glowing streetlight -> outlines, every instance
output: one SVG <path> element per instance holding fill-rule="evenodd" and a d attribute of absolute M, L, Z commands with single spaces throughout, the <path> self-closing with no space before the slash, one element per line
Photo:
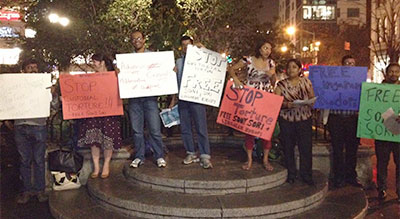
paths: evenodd
<path fill-rule="evenodd" d="M 60 18 L 59 22 L 63 27 L 64 25 L 64 27 L 68 25 L 70 21 L 69 20 L 68 18 L 63 17 L 61 18 Z"/>
<path fill-rule="evenodd" d="M 296 30 L 297 29 L 293 26 L 289 26 L 291 27 L 286 28 L 286 33 L 291 36 L 295 34 Z"/>
<path fill-rule="evenodd" d="M 322 42 L 318 41 L 316 42 L 315 43 L 315 44 L 317 47 L 321 45 L 321 43 Z"/>
<path fill-rule="evenodd" d="M 64 27 L 68 25 L 70 22 L 70 20 L 69 19 L 65 17 L 60 17 L 58 14 L 52 13 L 50 14 L 49 14 L 48 18 L 51 23 L 58 23 Z"/>
<path fill-rule="evenodd" d="M 60 18 L 57 14 L 52 13 L 52 15 L 51 13 L 48 17 L 51 23 L 55 23 L 59 22 Z"/>
<path fill-rule="evenodd" d="M 304 52 L 308 51 L 310 49 L 306 46 L 305 45 L 302 49 Z"/>
<path fill-rule="evenodd" d="M 283 46 L 280 48 L 281 52 L 287 52 L 288 51 L 288 47 L 287 46 Z"/>

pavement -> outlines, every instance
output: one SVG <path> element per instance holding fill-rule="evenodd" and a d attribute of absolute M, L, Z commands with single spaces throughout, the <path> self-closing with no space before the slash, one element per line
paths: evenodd
<path fill-rule="evenodd" d="M 0 218 L 4 219 L 19 218 L 23 219 L 38 218 L 43 219 L 52 218 L 47 202 L 39 203 L 34 197 L 26 204 L 21 205 L 17 204 L 15 200 L 17 195 L 21 190 L 22 184 L 19 178 L 19 173 L 18 169 L 19 165 L 19 157 L 14 142 L 12 138 L 12 134 L 3 129 L 0 129 L 0 152 L 1 150 L 0 159 L 0 180 L 1 184 L 0 191 L 0 197 L 1 201 L 0 210 Z M 365 191 L 369 201 L 369 208 L 366 218 L 369 219 L 383 218 L 392 219 L 400 219 L 400 204 L 395 201 L 396 196 L 395 189 L 395 167 L 392 159 L 390 162 L 388 176 L 388 197 L 385 202 L 379 203 L 377 199 L 377 194 L 376 190 L 372 189 Z M 374 155 L 371 159 L 374 167 L 376 163 L 376 159 Z"/>

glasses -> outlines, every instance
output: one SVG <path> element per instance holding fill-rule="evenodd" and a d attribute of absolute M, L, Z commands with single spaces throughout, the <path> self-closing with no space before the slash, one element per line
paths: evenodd
<path fill-rule="evenodd" d="M 140 41 L 144 39 L 142 37 L 138 37 L 136 38 L 132 38 L 132 40 L 133 42 L 138 41 Z"/>

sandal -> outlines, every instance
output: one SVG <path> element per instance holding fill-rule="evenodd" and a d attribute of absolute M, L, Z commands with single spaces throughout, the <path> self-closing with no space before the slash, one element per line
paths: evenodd
<path fill-rule="evenodd" d="M 98 178 L 99 174 L 100 173 L 93 173 L 95 172 L 91 173 L 90 177 L 93 179 Z"/>
<path fill-rule="evenodd" d="M 274 169 L 272 165 L 268 162 L 264 163 L 263 162 L 263 166 L 265 170 L 269 171 L 273 171 Z"/>
<path fill-rule="evenodd" d="M 245 162 L 245 163 L 242 167 L 243 170 L 250 170 L 252 165 L 251 163 L 247 162 Z"/>

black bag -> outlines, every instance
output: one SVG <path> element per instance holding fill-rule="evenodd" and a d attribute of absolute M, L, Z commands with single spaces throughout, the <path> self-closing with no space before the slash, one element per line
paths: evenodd
<path fill-rule="evenodd" d="M 60 149 L 49 153 L 48 156 L 49 169 L 52 171 L 59 171 L 69 173 L 78 173 L 81 168 L 82 168 L 83 162 L 83 157 L 76 152 L 76 151 L 68 149 L 69 150 L 63 149 L 60 145 Z"/>

